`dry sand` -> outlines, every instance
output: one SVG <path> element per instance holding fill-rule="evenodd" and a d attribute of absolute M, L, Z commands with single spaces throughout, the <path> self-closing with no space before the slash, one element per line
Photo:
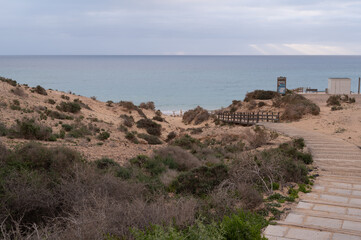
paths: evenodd
<path fill-rule="evenodd" d="M 304 96 L 308 98 L 321 107 L 321 111 L 319 116 L 311 116 L 313 115 L 306 116 L 301 120 L 297 122 L 293 122 L 290 124 L 300 129 L 311 130 L 325 134 L 327 135 L 334 136 L 361 147 L 361 95 L 353 94 L 349 96 L 356 98 L 356 103 L 350 104 L 342 103 L 343 110 L 331 111 L 331 107 L 327 106 L 326 102 L 330 95 L 326 94 L 304 94 Z"/>

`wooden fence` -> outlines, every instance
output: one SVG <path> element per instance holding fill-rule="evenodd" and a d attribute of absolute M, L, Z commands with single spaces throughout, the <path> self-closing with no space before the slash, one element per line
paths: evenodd
<path fill-rule="evenodd" d="M 280 113 L 278 111 L 277 113 L 273 112 L 240 112 L 234 113 L 228 112 L 224 111 L 226 112 L 220 112 L 216 114 L 218 119 L 223 122 L 239 124 L 246 125 L 252 125 L 261 122 L 279 122 L 280 117 Z"/>

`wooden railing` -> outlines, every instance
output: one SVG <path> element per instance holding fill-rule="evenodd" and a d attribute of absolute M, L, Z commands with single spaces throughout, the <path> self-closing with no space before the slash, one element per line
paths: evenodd
<path fill-rule="evenodd" d="M 279 122 L 280 117 L 280 113 L 278 111 L 277 113 L 273 112 L 239 112 L 233 113 L 225 111 L 226 112 L 219 112 L 216 114 L 218 119 L 223 122 L 239 124 L 246 125 L 252 125 L 261 122 Z"/>

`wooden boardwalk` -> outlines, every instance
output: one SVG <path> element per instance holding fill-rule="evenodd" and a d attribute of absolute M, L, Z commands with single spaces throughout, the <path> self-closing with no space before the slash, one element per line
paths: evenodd
<path fill-rule="evenodd" d="M 216 113 L 218 121 L 219 120 L 227 123 L 231 123 L 245 125 L 251 125 L 256 124 L 262 122 L 279 122 L 280 117 L 280 113 L 278 111 L 277 113 L 273 112 L 266 112 L 262 111 L 258 112 L 239 112 L 233 113 L 226 111 L 222 112 Z"/>
<path fill-rule="evenodd" d="M 357 147 L 340 139 L 313 132 L 300 130 L 283 123 L 278 124 L 264 123 L 263 125 L 268 128 L 283 133 L 292 137 L 301 137 L 305 139 L 306 146 L 309 148 L 314 159 L 314 165 L 318 167 L 320 176 L 316 180 L 311 193 L 305 194 L 300 200 L 296 208 L 291 211 L 283 221 L 279 221 L 277 225 L 271 225 L 267 227 L 264 234 L 270 240 L 361 240 L 361 150 Z"/>

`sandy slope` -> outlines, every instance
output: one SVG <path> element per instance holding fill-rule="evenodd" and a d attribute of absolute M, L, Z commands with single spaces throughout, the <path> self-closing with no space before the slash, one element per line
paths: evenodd
<path fill-rule="evenodd" d="M 319 105 L 321 109 L 321 112 L 319 116 L 307 116 L 300 121 L 291 123 L 292 125 L 301 129 L 311 130 L 340 138 L 345 140 L 358 146 L 361 146 L 361 95 L 354 94 L 350 96 L 356 98 L 356 103 L 352 104 L 343 104 L 343 110 L 331 111 L 330 107 L 326 106 L 326 102 L 329 96 L 324 94 L 307 94 L 305 96 Z"/>

